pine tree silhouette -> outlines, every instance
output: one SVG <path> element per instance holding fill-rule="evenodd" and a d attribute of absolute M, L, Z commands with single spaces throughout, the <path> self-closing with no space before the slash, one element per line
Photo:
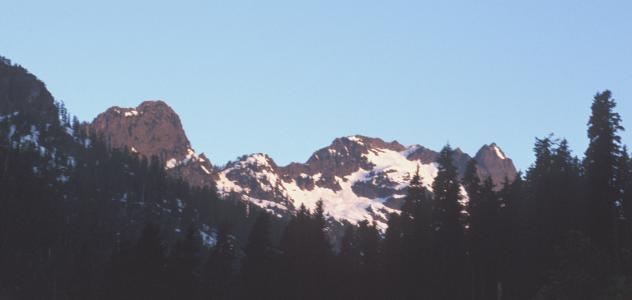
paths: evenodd
<path fill-rule="evenodd" d="M 243 259 L 243 265 L 241 270 L 244 286 L 244 295 L 245 299 L 273 299 L 274 296 L 271 289 L 272 279 L 270 273 L 274 266 L 274 255 L 270 238 L 270 216 L 265 212 L 259 213 L 248 238 L 248 242 L 245 248 L 245 256 Z"/>
<path fill-rule="evenodd" d="M 461 299 L 465 296 L 463 287 L 466 283 L 464 278 L 466 271 L 465 267 L 466 263 L 464 243 L 464 228 L 461 202 L 462 197 L 456 168 L 453 164 L 453 151 L 449 145 L 443 148 L 439 155 L 438 162 L 438 172 L 433 185 L 435 209 L 433 219 L 436 232 L 435 247 L 436 262 L 438 263 L 436 276 L 438 276 L 437 299 Z"/>
<path fill-rule="evenodd" d="M 621 187 L 617 186 L 616 174 L 617 162 L 621 154 L 621 139 L 617 132 L 624 130 L 620 115 L 614 111 L 617 102 L 611 98 L 611 92 L 607 90 L 596 94 L 591 108 L 592 112 L 588 124 L 588 137 L 590 142 L 585 154 L 584 162 L 586 175 L 586 181 L 590 208 L 589 229 L 590 236 L 597 245 L 605 249 L 616 259 L 612 267 L 618 271 L 620 259 L 617 219 L 619 214 L 618 207 L 614 204 L 620 197 Z"/>

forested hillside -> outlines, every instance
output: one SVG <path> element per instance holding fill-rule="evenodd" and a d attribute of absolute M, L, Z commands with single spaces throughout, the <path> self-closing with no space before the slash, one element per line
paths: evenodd
<path fill-rule="evenodd" d="M 97 136 L 67 112 L 63 104 L 55 101 L 43 84 L 23 68 L 3 60 L 0 66 L 0 190 L 0 299 L 88 299 L 117 291 L 112 286 L 116 278 L 114 265 L 119 256 L 129 253 L 142 257 L 137 241 L 143 228 L 153 228 L 161 238 L 160 245 L 166 251 L 176 241 L 185 237 L 187 232 L 194 232 L 208 248 L 216 243 L 220 223 L 231 227 L 230 239 L 236 241 L 243 240 L 254 220 L 245 204 L 234 201 L 220 200 L 211 188 L 192 188 L 182 181 L 166 176 L 162 163 L 155 158 L 142 157 L 123 149 L 111 149 Z M 142 280 L 143 275 L 133 280 Z M 132 265 L 140 261 L 133 259 Z"/>

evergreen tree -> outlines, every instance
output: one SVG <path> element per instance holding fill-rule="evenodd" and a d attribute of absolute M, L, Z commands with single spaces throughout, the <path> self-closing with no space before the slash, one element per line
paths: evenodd
<path fill-rule="evenodd" d="M 528 279 L 530 274 L 526 272 L 530 263 L 526 258 L 530 255 L 527 245 L 530 245 L 531 238 L 525 229 L 526 219 L 525 209 L 526 203 L 524 188 L 524 182 L 520 172 L 512 183 L 506 178 L 498 194 L 501 210 L 500 218 L 499 247 L 499 267 L 498 271 L 501 281 L 498 287 L 498 291 L 502 299 L 526 299 L 532 296 L 530 288 L 527 283 L 530 283 Z M 517 273 L 516 270 L 522 270 Z"/>
<path fill-rule="evenodd" d="M 358 223 L 356 238 L 356 245 L 358 257 L 358 271 L 357 278 L 353 278 L 362 284 L 356 286 L 355 293 L 355 297 L 362 299 L 371 299 L 382 298 L 378 296 L 384 290 L 380 287 L 381 281 L 379 278 L 379 246 L 380 240 L 379 233 L 374 223 L 371 224 L 365 220 Z"/>
<path fill-rule="evenodd" d="M 477 164 L 476 160 L 472 159 L 468 161 L 464 174 L 462 182 L 470 200 L 471 201 L 474 197 L 474 202 L 476 203 L 477 198 L 480 197 L 481 184 L 477 169 Z M 471 209 L 474 203 L 470 203 L 469 203 Z"/>
<path fill-rule="evenodd" d="M 626 249 L 622 256 L 622 265 L 626 274 L 632 274 L 632 158 L 631 160 L 626 146 L 624 146 L 622 150 L 622 154 L 619 161 L 618 172 L 618 181 L 617 185 L 623 187 L 621 197 L 622 197 L 621 204 L 622 209 L 620 219 L 620 227 L 621 229 L 619 233 L 622 249 Z"/>
<path fill-rule="evenodd" d="M 350 263 L 349 265 L 356 259 L 357 253 L 356 240 L 357 242 L 355 226 L 347 222 L 344 227 L 344 232 L 342 236 L 340 244 L 340 251 L 338 255 L 346 263 Z M 349 269 L 354 268 L 349 266 Z M 355 263 L 352 264 L 355 265 Z"/>
<path fill-rule="evenodd" d="M 360 281 L 358 277 L 359 274 L 358 249 L 357 245 L 356 226 L 345 221 L 344 227 L 344 231 L 340 241 L 340 250 L 338 254 L 335 258 L 333 271 L 331 275 L 335 276 L 333 290 L 334 295 L 339 299 L 351 299 L 356 296 L 356 292 L 359 287 Z"/>
<path fill-rule="evenodd" d="M 425 196 L 425 191 L 422 185 L 421 181 L 421 177 L 419 174 L 419 169 L 418 167 L 415 174 L 412 178 L 407 189 L 407 194 L 405 198 L 401 209 L 402 211 L 402 217 L 410 222 L 416 216 L 417 210 Z"/>
<path fill-rule="evenodd" d="M 314 216 L 302 204 L 297 214 L 287 225 L 280 241 L 281 254 L 281 267 L 279 281 L 284 285 L 284 299 L 324 299 L 330 290 L 331 282 L 327 281 L 330 268 L 331 251 L 324 227 L 325 222 L 322 210 L 322 201 L 319 201 Z"/>
<path fill-rule="evenodd" d="M 621 154 L 620 144 L 621 140 L 618 132 L 623 130 L 620 115 L 614 111 L 616 104 L 615 100 L 611 98 L 611 92 L 607 90 L 601 93 L 596 94 L 591 108 L 592 112 L 588 124 L 588 135 L 590 142 L 585 154 L 584 162 L 586 175 L 586 182 L 588 194 L 590 214 L 588 222 L 590 236 L 597 246 L 601 247 L 614 257 L 615 262 L 613 266 L 617 269 L 620 259 L 619 255 L 618 226 L 617 219 L 619 215 L 618 208 L 615 204 L 620 198 L 621 187 L 616 187 L 617 163 Z"/>
<path fill-rule="evenodd" d="M 468 213 L 467 238 L 467 246 L 469 257 L 469 265 L 471 281 L 470 286 L 472 299 L 484 299 L 484 282 L 488 279 L 482 268 L 485 268 L 484 249 L 485 236 L 487 233 L 484 228 L 485 220 L 483 189 L 477 174 L 477 162 L 472 158 L 467 165 L 462 182 L 468 196 L 468 204 L 467 209 Z"/>
<path fill-rule="evenodd" d="M 501 215 L 501 202 L 498 195 L 495 191 L 493 183 L 488 176 L 481 185 L 475 161 L 471 159 L 464 175 L 463 184 L 468 194 L 468 210 L 469 214 L 467 236 L 471 278 L 471 299 L 497 299 L 500 293 L 499 288 L 501 284 L 500 268 L 502 254 L 503 222 Z"/>
<path fill-rule="evenodd" d="M 313 235 L 312 240 L 315 252 L 319 256 L 318 258 L 325 260 L 331 255 L 331 245 L 328 237 L 326 232 L 327 230 L 327 222 L 324 211 L 324 204 L 322 200 L 318 200 L 316 204 L 311 224 L 312 230 Z"/>
<path fill-rule="evenodd" d="M 413 177 L 408 188 L 401 220 L 403 233 L 402 237 L 403 249 L 401 272 L 403 278 L 401 280 L 402 288 L 405 298 L 411 298 L 428 297 L 432 295 L 432 290 L 435 279 L 432 260 L 433 252 L 433 236 L 434 232 L 432 227 L 434 206 L 425 189 L 422 184 L 421 177 L 418 170 Z"/>
<path fill-rule="evenodd" d="M 526 177 L 527 200 L 522 207 L 522 226 L 521 231 L 525 238 L 522 242 L 527 247 L 524 260 L 530 262 L 525 266 L 525 282 L 530 282 L 524 286 L 538 286 L 547 280 L 551 269 L 559 265 L 559 258 L 556 254 L 555 249 L 569 231 L 580 227 L 583 208 L 580 167 L 577 158 L 572 156 L 566 140 L 558 141 L 551 136 L 541 139 L 536 139 L 534 150 L 536 160 L 534 164 L 528 171 Z"/>
<path fill-rule="evenodd" d="M 435 253 L 436 257 L 438 282 L 437 299 L 461 299 L 465 298 L 464 287 L 466 282 L 464 278 L 465 270 L 464 228 L 461 203 L 462 197 L 457 170 L 453 163 L 453 151 L 449 145 L 443 148 L 439 155 L 438 162 L 438 172 L 433 185 L 435 209 L 434 214 L 436 237 Z"/>
<path fill-rule="evenodd" d="M 265 212 L 260 212 L 256 220 L 248 238 L 248 242 L 245 248 L 245 256 L 243 259 L 243 265 L 241 270 L 244 286 L 244 295 L 245 299 L 274 299 L 271 288 L 272 279 L 270 276 L 273 266 L 274 253 L 272 251 L 270 236 L 270 216 Z"/>
<path fill-rule="evenodd" d="M 583 300 L 602 299 L 598 297 L 603 285 L 603 278 L 607 277 L 607 273 L 602 266 L 604 260 L 602 252 L 596 251 L 589 238 L 581 232 L 572 230 L 568 232 L 562 240 L 557 246 L 555 250 L 559 263 L 549 273 L 549 279 L 541 285 L 534 298 L 535 300 L 562 299 L 572 299 Z M 603 299 L 627 299 L 619 297 L 608 297 Z"/>
<path fill-rule="evenodd" d="M 230 226 L 226 222 L 218 228 L 216 243 L 210 251 L 204 267 L 203 276 L 203 282 L 205 293 L 207 299 L 229 299 L 232 279 L 234 275 L 233 264 L 235 256 L 235 245 L 229 233 Z"/>
<path fill-rule="evenodd" d="M 396 213 L 392 213 L 389 217 L 383 243 L 383 248 L 382 259 L 385 289 L 392 293 L 393 298 L 406 299 L 405 295 L 411 287 L 403 282 L 405 281 L 410 282 L 413 280 L 406 278 L 409 276 L 405 271 L 406 264 L 408 263 L 405 256 L 404 241 L 404 231 L 403 226 L 404 218 Z M 346 257 L 351 257 L 351 253 L 353 238 L 353 228 L 350 224 L 346 229 L 345 234 L 342 239 L 341 256 Z"/>

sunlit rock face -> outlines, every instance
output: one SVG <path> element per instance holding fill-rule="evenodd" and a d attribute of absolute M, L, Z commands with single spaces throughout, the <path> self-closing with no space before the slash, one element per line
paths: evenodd
<path fill-rule="evenodd" d="M 159 100 L 155 101 L 145 101 L 135 108 L 129 108 L 113 107 L 96 117 L 91 126 L 98 134 L 102 134 L 110 147 L 119 148 L 127 148 L 131 152 L 148 157 L 156 156 L 160 161 L 164 163 L 164 167 L 170 175 L 181 177 L 194 186 L 206 186 L 210 187 L 214 185 L 213 168 L 210 162 L 203 154 L 199 155 L 194 151 L 183 129 L 179 116 L 165 102 Z"/>

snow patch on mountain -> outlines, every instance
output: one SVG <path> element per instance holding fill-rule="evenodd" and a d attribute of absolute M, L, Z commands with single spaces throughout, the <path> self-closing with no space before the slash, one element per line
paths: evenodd
<path fill-rule="evenodd" d="M 235 182 L 227 178 L 226 173 L 227 175 L 226 169 L 218 174 L 218 178 L 216 182 L 216 187 L 219 193 L 224 196 L 234 192 L 234 193 L 238 193 L 244 191 L 244 189 Z"/>
<path fill-rule="evenodd" d="M 372 149 L 364 157 L 371 163 L 375 165 L 372 171 L 374 173 L 382 173 L 392 182 L 397 184 L 397 189 L 402 189 L 408 186 L 408 184 L 417 171 L 418 170 L 424 186 L 430 189 L 438 170 L 434 163 L 428 164 L 423 164 L 416 160 L 409 160 L 407 157 L 410 152 L 410 149 L 400 152 L 387 149 Z"/>
<path fill-rule="evenodd" d="M 338 221 L 347 221 L 354 224 L 364 220 L 375 222 L 381 230 L 385 230 L 388 217 L 391 213 L 398 213 L 399 210 L 389 207 L 386 202 L 392 198 L 400 199 L 405 196 L 405 190 L 415 173 L 419 172 L 424 186 L 430 190 L 438 171 L 435 163 L 425 164 L 418 160 L 410 160 L 406 157 L 421 146 L 412 146 L 401 152 L 383 148 L 369 148 L 361 157 L 368 163 L 368 167 L 360 167 L 349 175 L 332 177 L 335 188 L 321 183 L 324 178 L 322 173 L 298 173 L 295 178 L 283 178 L 273 161 L 265 154 L 255 154 L 242 157 L 239 161 L 229 164 L 219 172 L 216 182 L 217 189 L 221 195 L 236 193 L 241 195 L 242 199 L 276 214 L 280 211 L 290 212 L 302 205 L 311 210 L 315 209 L 317 202 L 322 200 L 325 214 Z M 371 186 L 388 189 L 395 192 L 387 197 L 370 197 L 357 193 L 354 189 L 355 184 L 367 184 Z M 367 144 L 360 136 L 350 136 L 349 140 L 359 145 Z M 260 193 L 276 197 L 276 199 L 253 196 L 253 187 Z M 305 181 L 315 183 L 307 187 L 299 183 Z M 329 147 L 328 152 L 334 155 L 338 152 Z M 281 199 L 287 199 L 290 208 Z"/>
<path fill-rule="evenodd" d="M 201 165 L 200 167 L 206 174 L 210 175 L 212 174 L 210 170 L 208 170 L 205 166 Z"/>
<path fill-rule="evenodd" d="M 353 142 L 354 142 L 360 145 L 364 145 L 364 143 L 361 136 L 356 135 L 352 135 L 347 137 L 346 138 Z"/>
<path fill-rule="evenodd" d="M 193 149 L 189 148 L 188 147 L 187 152 L 187 153 L 184 159 L 180 160 L 173 158 L 170 159 L 165 162 L 165 169 L 167 170 L 175 168 L 182 165 L 185 165 L 193 161 L 198 162 L 206 162 L 206 160 L 200 156 L 196 154 L 196 153 Z M 207 174 L 211 174 L 210 171 L 203 166 L 201 166 L 202 170 Z M 135 148 L 133 146 L 132 148 L 132 152 L 137 152 Z"/>
<path fill-rule="evenodd" d="M 174 158 L 172 158 L 168 160 L 167 161 L 165 164 L 165 169 L 170 169 L 174 168 L 178 165 L 178 161 Z"/>
<path fill-rule="evenodd" d="M 506 160 L 507 158 L 505 154 L 503 152 L 496 144 L 492 144 L 491 146 L 492 148 L 495 152 L 498 157 L 503 160 Z"/>
<path fill-rule="evenodd" d="M 424 148 L 420 145 L 411 145 L 413 146 L 409 146 L 402 152 L 400 153 L 406 157 L 410 156 L 413 153 L 422 148 Z"/>
<path fill-rule="evenodd" d="M 137 116 L 139 115 L 139 112 L 136 110 L 131 110 L 124 113 L 125 118 L 126 117 L 130 117 Z"/>
<path fill-rule="evenodd" d="M 326 215 L 340 221 L 346 220 L 353 224 L 357 223 L 364 220 L 371 222 L 375 221 L 379 228 L 385 230 L 387 218 L 390 213 L 396 213 L 397 211 L 386 206 L 382 202 L 357 195 L 353 190 L 353 184 L 358 181 L 366 179 L 367 171 L 361 170 L 343 178 L 337 177 L 336 180 L 342 189 L 337 191 L 326 188 L 316 187 L 312 190 L 303 190 L 293 181 L 289 183 L 284 183 L 284 188 L 287 194 L 294 202 L 297 206 L 303 205 L 307 208 L 313 210 L 319 200 L 323 200 L 323 207 Z"/>

